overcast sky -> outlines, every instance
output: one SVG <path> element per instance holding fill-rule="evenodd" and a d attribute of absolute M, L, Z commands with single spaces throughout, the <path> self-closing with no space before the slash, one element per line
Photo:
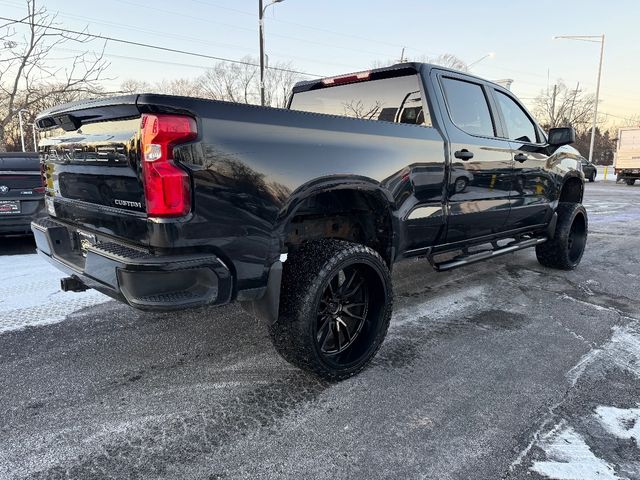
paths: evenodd
<path fill-rule="evenodd" d="M 470 64 L 490 52 L 496 53 L 473 66 L 475 74 L 491 79 L 514 79 L 512 90 L 527 103 L 550 84 L 561 78 L 573 89 L 578 81 L 582 90 L 595 91 L 600 44 L 551 39 L 554 35 L 606 33 L 606 39 L 600 108 L 603 112 L 620 117 L 631 117 L 640 114 L 640 92 L 637 87 L 640 76 L 640 1 L 562 1 L 541 0 L 521 2 L 496 1 L 366 0 L 286 0 L 268 8 L 266 18 L 266 49 L 272 61 L 291 61 L 296 69 L 322 76 L 367 69 L 375 62 L 398 59 L 404 45 L 408 57 L 433 56 L 450 52 Z M 59 11 L 59 21 L 69 28 L 80 28 L 88 24 L 91 32 L 234 59 L 249 55 L 257 56 L 257 0 L 155 0 L 39 0 L 52 12 Z M 115 77 L 112 86 L 127 78 L 138 78 L 152 82 L 166 78 L 195 77 L 211 64 L 205 59 L 109 43 L 106 50 L 111 62 L 110 76 Z M 0 0 L 3 16 L 17 16 L 24 9 L 22 0 Z M 67 50 L 59 53 L 60 57 L 74 53 Z M 623 121 L 610 116 L 614 124 Z M 68 50 L 82 47 L 69 45 Z"/>

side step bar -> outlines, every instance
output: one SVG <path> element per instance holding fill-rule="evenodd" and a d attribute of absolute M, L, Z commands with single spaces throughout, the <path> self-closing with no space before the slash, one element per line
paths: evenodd
<path fill-rule="evenodd" d="M 496 243 L 493 250 L 487 250 L 475 253 L 459 255 L 450 260 L 439 263 L 433 261 L 433 255 L 429 256 L 429 260 L 433 267 L 437 271 L 446 271 L 502 255 L 538 245 L 547 241 L 547 237 L 533 238 L 524 240 L 514 241 L 503 247 L 499 247 Z"/>

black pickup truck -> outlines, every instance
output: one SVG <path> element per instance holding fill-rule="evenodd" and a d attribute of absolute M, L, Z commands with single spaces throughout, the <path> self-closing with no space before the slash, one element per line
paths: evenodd
<path fill-rule="evenodd" d="M 587 237 L 587 213 L 581 204 L 584 186 L 580 154 L 570 146 L 575 135 L 571 128 L 552 129 L 547 136 L 509 90 L 482 79 L 429 64 L 405 63 L 380 69 L 299 83 L 294 87 L 287 110 L 183 97 L 141 94 L 63 105 L 41 113 L 37 120 L 49 218 L 32 223 L 39 253 L 70 275 L 61 284 L 66 291 L 93 288 L 140 309 L 168 310 L 238 301 L 268 324 L 276 349 L 292 363 L 327 378 L 340 379 L 357 373 L 374 356 L 385 336 L 390 321 L 393 297 L 390 270 L 396 260 L 424 256 L 436 270 L 443 271 L 532 246 L 542 265 L 570 270 L 580 263 Z"/>

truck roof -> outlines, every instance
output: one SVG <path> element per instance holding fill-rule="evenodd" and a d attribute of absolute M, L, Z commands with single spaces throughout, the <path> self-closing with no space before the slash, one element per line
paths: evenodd
<path fill-rule="evenodd" d="M 415 62 L 405 62 L 391 65 L 386 67 L 376 68 L 364 71 L 341 74 L 331 77 L 326 77 L 302 81 L 296 83 L 293 88 L 293 93 L 298 93 L 309 90 L 333 86 L 329 81 L 337 79 L 348 79 L 339 83 L 351 83 L 351 77 L 354 77 L 354 83 L 359 75 L 368 74 L 367 80 L 371 80 L 401 76 L 407 75 L 424 71 L 427 73 L 432 69 L 444 70 L 455 74 L 462 75 L 485 82 L 489 82 L 501 89 L 505 89 L 501 85 L 473 74 L 431 63 Z"/>

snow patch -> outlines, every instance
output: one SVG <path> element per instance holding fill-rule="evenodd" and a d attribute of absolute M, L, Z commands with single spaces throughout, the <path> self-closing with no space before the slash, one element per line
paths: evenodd
<path fill-rule="evenodd" d="M 581 359 L 566 375 L 573 387 L 577 381 L 582 375 L 587 367 L 597 360 L 602 361 L 605 366 L 614 366 L 620 368 L 640 377 L 640 333 L 637 324 L 631 324 L 623 327 L 617 326 L 613 328 L 613 334 L 610 340 L 600 348 L 591 350 L 581 358 Z"/>
<path fill-rule="evenodd" d="M 612 466 L 594 454 L 581 436 L 563 420 L 550 431 L 542 437 L 538 445 L 545 452 L 547 460 L 543 461 L 534 461 L 531 469 L 541 475 L 558 480 L 620 480 Z"/>
<path fill-rule="evenodd" d="M 73 292 L 61 292 L 60 287 L 60 279 L 65 275 L 34 254 L 21 255 L 0 256 L 0 271 L 11 273 L 10 279 L 0 285 L 0 333 L 22 329 L 31 326 L 36 326 L 56 323 L 63 320 L 70 314 L 83 308 L 109 301 L 108 297 L 94 290 L 79 293 Z"/>
<path fill-rule="evenodd" d="M 606 431 L 615 436 L 622 439 L 635 439 L 636 443 L 640 443 L 640 408 L 635 408 L 625 409 L 607 406 L 600 406 L 596 408 L 595 416 Z"/>
<path fill-rule="evenodd" d="M 485 290 L 485 286 L 478 286 L 463 289 L 457 292 L 432 297 L 421 303 L 400 309 L 394 312 L 392 321 L 394 326 L 416 322 L 425 319 L 431 320 L 443 317 L 459 311 L 468 311 L 473 304 L 478 310 L 478 301 L 484 294 Z"/>

